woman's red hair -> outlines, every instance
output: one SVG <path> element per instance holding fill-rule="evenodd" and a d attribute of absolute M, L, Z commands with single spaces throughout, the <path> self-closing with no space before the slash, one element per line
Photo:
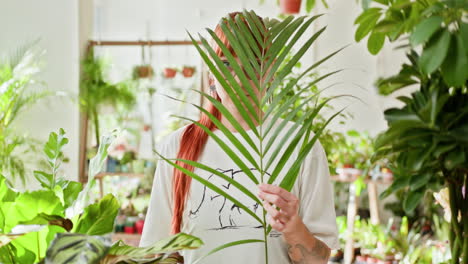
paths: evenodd
<path fill-rule="evenodd" d="M 181 171 L 175 168 L 174 167 L 173 184 L 173 211 L 171 233 L 174 234 L 180 233 L 182 224 L 182 218 L 186 201 L 190 188 L 192 179 Z M 180 145 L 177 157 L 178 159 L 182 159 L 196 161 L 198 160 L 208 139 L 208 134 L 201 128 L 193 123 L 185 129 L 180 140 Z M 235 55 L 233 50 L 219 24 L 218 24 L 214 31 L 217 36 L 233 55 Z M 216 129 L 215 124 L 211 121 L 207 115 L 203 114 L 198 122 L 208 128 L 212 131 Z M 206 109 L 209 112 L 219 120 L 221 120 L 221 113 L 214 105 L 208 102 Z M 223 56 L 223 52 L 219 46 L 215 44 L 212 44 L 214 51 L 219 57 Z M 193 171 L 194 167 L 179 161 L 176 161 L 177 164 L 188 170 Z M 240 12 L 235 12 L 228 14 L 232 19 Z M 217 93 L 213 91 L 215 99 L 221 102 L 221 100 Z"/>

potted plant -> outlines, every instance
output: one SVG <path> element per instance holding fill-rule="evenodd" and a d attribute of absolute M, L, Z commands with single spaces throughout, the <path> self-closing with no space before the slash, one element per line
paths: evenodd
<path fill-rule="evenodd" d="M 195 67 L 193 66 L 184 66 L 182 70 L 182 73 L 185 78 L 189 78 L 193 76 L 195 72 Z"/>
<path fill-rule="evenodd" d="M 277 0 L 276 3 L 280 6 L 281 14 L 280 16 L 282 16 L 290 14 L 297 14 L 300 12 L 302 1 L 300 0 Z M 305 12 L 310 13 L 315 6 L 317 1 L 315 0 L 305 0 Z M 321 2 L 325 8 L 328 8 L 328 5 L 327 0 L 322 0 Z M 265 0 L 260 0 L 260 3 L 263 4 Z M 363 5 L 365 1 L 363 1 Z"/>
<path fill-rule="evenodd" d="M 132 72 L 133 79 L 135 79 L 152 78 L 154 75 L 154 71 L 152 66 L 148 64 L 144 65 L 139 65 L 134 67 L 133 70 L 133 74 Z"/>
<path fill-rule="evenodd" d="M 403 65 L 399 73 L 388 78 L 378 80 L 377 85 L 381 94 L 388 95 L 395 91 L 412 85 L 417 86 L 417 90 L 409 95 L 397 97 L 403 103 L 403 107 L 387 109 L 384 113 L 389 128 L 379 136 L 376 142 L 378 151 L 374 159 L 390 157 L 393 164 L 394 182 L 381 196 L 384 197 L 399 190 L 404 190 L 405 196 L 403 206 L 406 212 L 413 211 L 426 193 L 437 191 L 444 187 L 448 187 L 451 218 L 450 246 L 452 253 L 452 263 L 468 264 L 468 208 L 462 205 L 468 204 L 468 196 L 463 194 L 468 180 L 468 145 L 467 136 L 468 112 L 465 105 L 468 100 L 468 52 L 468 23 L 466 23 L 466 6 L 463 1 L 431 2 L 409 1 L 400 2 L 388 1 L 374 1 L 380 3 L 363 11 L 354 23 L 359 24 L 355 36 L 358 41 L 370 34 L 368 41 L 369 51 L 374 54 L 379 53 L 387 38 L 390 42 L 405 39 L 405 46 L 410 48 L 407 55 L 408 62 Z"/>
<path fill-rule="evenodd" d="M 299 13 L 301 5 L 302 0 L 279 0 L 279 4 L 281 9 L 281 12 L 284 14 L 295 14 Z"/>
<path fill-rule="evenodd" d="M 105 79 L 104 74 L 107 63 L 103 58 L 95 58 L 92 48 L 83 61 L 83 71 L 81 79 L 80 92 L 80 101 L 81 110 L 85 112 L 93 123 L 96 144 L 99 146 L 100 132 L 99 110 L 104 106 L 110 106 L 121 111 L 125 111 L 133 107 L 136 102 L 135 90 L 136 89 L 133 83 L 128 81 L 123 81 L 116 83 L 110 83 Z"/>
<path fill-rule="evenodd" d="M 148 44 L 149 56 L 149 60 L 146 60 L 145 51 L 145 45 L 142 45 L 141 50 L 141 56 L 142 64 L 134 67 L 132 75 L 134 80 L 146 78 L 152 78 L 154 74 L 154 71 L 150 63 L 151 61 L 151 48 Z"/>
<path fill-rule="evenodd" d="M 177 68 L 167 67 L 163 69 L 163 74 L 165 78 L 170 79 L 174 78 L 177 72 Z"/>

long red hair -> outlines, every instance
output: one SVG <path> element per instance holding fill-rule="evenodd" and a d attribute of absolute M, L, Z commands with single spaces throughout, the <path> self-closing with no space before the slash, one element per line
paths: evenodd
<path fill-rule="evenodd" d="M 192 178 L 188 176 L 178 169 L 174 168 L 173 183 L 173 211 L 171 233 L 176 234 L 181 231 L 183 213 L 191 183 Z M 208 134 L 201 128 L 193 123 L 185 129 L 180 140 L 180 145 L 177 158 L 181 159 L 197 161 L 201 154 L 208 139 Z M 220 25 L 218 23 L 214 31 L 217 36 L 230 51 L 235 56 L 232 46 L 228 43 L 227 38 L 223 32 Z M 213 131 L 217 128 L 207 115 L 203 114 L 198 122 Z M 219 120 L 221 120 L 221 112 L 213 105 L 209 101 L 205 109 Z M 215 52 L 220 57 L 224 55 L 220 47 L 213 42 L 212 46 Z M 179 161 L 176 161 L 177 164 L 188 170 L 193 171 L 194 167 Z M 212 91 L 212 94 L 215 99 L 221 102 L 221 99 L 216 91 Z M 229 14 L 230 18 L 235 18 L 235 16 L 241 12 L 234 12 Z"/>

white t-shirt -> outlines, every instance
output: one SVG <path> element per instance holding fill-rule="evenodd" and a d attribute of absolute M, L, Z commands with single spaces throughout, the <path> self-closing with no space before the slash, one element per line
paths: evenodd
<path fill-rule="evenodd" d="M 184 257 L 185 264 L 190 264 L 213 249 L 226 243 L 246 239 L 264 239 L 263 229 L 258 221 L 230 201 L 193 179 L 183 217 L 181 231 L 198 237 L 205 243 L 202 247 L 196 250 L 185 250 L 179 253 Z M 333 249 L 339 248 L 332 186 L 329 175 L 329 171 L 325 153 L 320 143 L 316 143 L 302 164 L 297 180 L 291 192 L 299 198 L 300 202 L 299 214 L 307 227 L 312 234 Z M 172 212 L 172 187 L 173 167 L 163 160 L 158 162 L 153 185 L 149 207 L 140 243 L 140 247 L 147 246 L 170 235 Z M 216 169 L 233 178 L 257 196 L 258 190 L 256 184 L 240 170 L 227 154 L 220 148 L 213 138 L 209 137 L 204 150 L 200 157 L 199 162 Z M 265 263 L 264 243 L 250 243 L 226 248 L 207 257 L 200 262 L 204 264 Z M 226 191 L 256 213 L 262 219 L 262 207 L 238 190 L 219 177 L 203 170 L 195 168 L 195 173 Z M 269 263 L 274 264 L 291 263 L 287 250 L 287 246 L 281 234 L 273 229 L 269 235 L 268 240 Z M 181 136 L 186 127 L 182 127 L 166 137 L 159 146 L 158 152 L 168 158 L 176 158 Z M 282 136 L 294 123 L 289 122 L 274 142 L 272 146 L 272 150 L 278 145 Z M 287 162 L 282 171 L 283 175 L 296 159 L 297 155 L 297 150 Z M 229 141 L 220 130 L 214 132 L 229 145 Z M 246 131 L 257 144 L 258 140 L 252 130 Z M 282 180 L 281 173 L 273 184 L 278 185 Z M 239 133 L 233 133 L 241 142 L 245 141 Z M 252 172 L 260 178 L 259 172 L 253 167 Z M 257 158 L 256 153 L 252 150 L 253 157 Z M 245 143 L 244 146 L 251 150 L 249 145 Z M 273 164 L 282 156 L 278 155 Z M 270 158 L 267 154 L 265 161 Z M 250 168 L 248 161 L 244 160 Z M 279 125 L 279 120 L 275 125 Z"/>

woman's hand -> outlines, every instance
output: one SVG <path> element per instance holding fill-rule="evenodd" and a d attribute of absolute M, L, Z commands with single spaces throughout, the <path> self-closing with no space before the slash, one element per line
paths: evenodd
<path fill-rule="evenodd" d="M 288 246 L 288 253 L 292 263 L 319 264 L 323 264 L 327 263 L 331 252 L 327 245 L 316 238 L 307 228 L 298 214 L 299 208 L 299 200 L 296 196 L 282 188 L 274 185 L 266 184 L 259 184 L 259 197 L 264 200 L 263 206 L 270 216 L 268 223 L 276 230 L 283 233 L 283 237 Z"/>
<path fill-rule="evenodd" d="M 304 224 L 301 218 L 298 214 L 299 208 L 299 200 L 296 196 L 282 188 L 274 185 L 266 184 L 259 184 L 259 197 L 264 200 L 263 205 L 269 216 L 268 222 L 272 227 L 274 229 L 286 235 L 293 235 L 298 232 L 302 232 L 301 228 L 304 228 Z"/>

